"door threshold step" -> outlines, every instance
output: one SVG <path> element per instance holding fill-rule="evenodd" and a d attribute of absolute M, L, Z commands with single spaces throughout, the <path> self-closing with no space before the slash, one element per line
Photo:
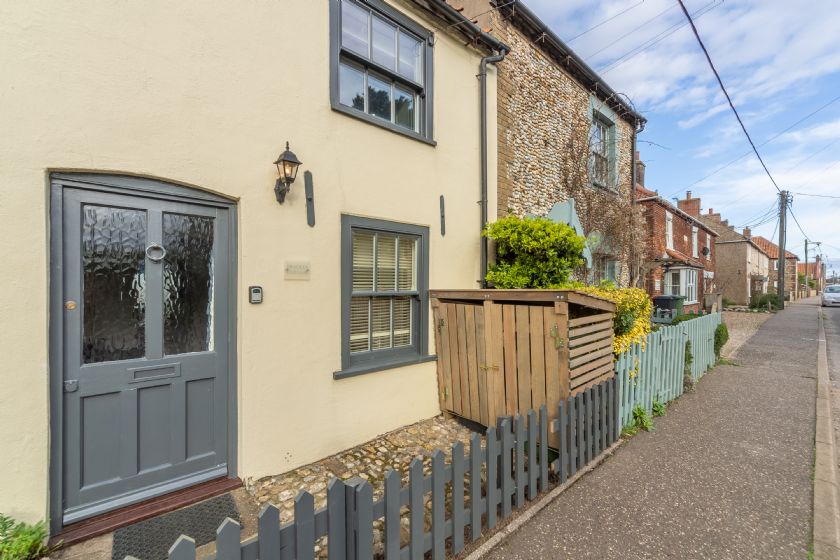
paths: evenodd
<path fill-rule="evenodd" d="M 194 504 L 239 488 L 243 485 L 242 480 L 238 478 L 221 477 L 212 480 L 121 508 L 63 527 L 61 531 L 50 539 L 51 544 L 62 542 L 62 546 L 69 546 L 138 522 Z"/>

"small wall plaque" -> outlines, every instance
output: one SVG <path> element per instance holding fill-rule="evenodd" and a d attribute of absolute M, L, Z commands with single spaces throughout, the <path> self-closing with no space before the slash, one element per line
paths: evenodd
<path fill-rule="evenodd" d="M 309 261 L 285 261 L 285 274 L 284 276 L 286 280 L 303 280 L 307 281 L 310 279 L 311 265 Z"/>

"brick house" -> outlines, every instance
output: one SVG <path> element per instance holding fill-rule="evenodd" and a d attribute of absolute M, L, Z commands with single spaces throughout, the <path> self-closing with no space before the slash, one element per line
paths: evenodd
<path fill-rule="evenodd" d="M 752 236 L 751 238 L 768 256 L 770 260 L 769 265 L 767 293 L 778 293 L 779 269 L 779 246 L 775 244 L 771 241 L 761 236 Z M 799 287 L 797 271 L 799 257 L 790 251 L 785 251 L 785 261 L 784 270 L 785 290 L 787 297 L 791 300 L 799 299 Z"/>
<path fill-rule="evenodd" d="M 636 201 L 642 211 L 646 244 L 644 275 L 644 287 L 651 297 L 662 295 L 684 295 L 684 312 L 698 313 L 703 307 L 703 294 L 713 292 L 715 280 L 716 254 L 714 243 L 717 234 L 688 211 L 670 203 L 656 192 L 643 187 L 644 178 L 643 163 L 637 162 L 640 168 L 637 174 L 640 182 L 636 186 Z M 700 198 L 690 200 L 695 202 L 699 214 Z"/>
<path fill-rule="evenodd" d="M 819 293 L 824 287 L 824 277 L 825 263 L 822 262 L 822 258 L 817 254 L 813 262 L 803 263 L 797 263 L 797 276 L 800 274 L 804 275 L 806 279 L 809 279 L 815 282 L 815 288 Z M 805 283 L 799 286 L 798 294 L 804 294 Z"/>
<path fill-rule="evenodd" d="M 766 293 L 769 279 L 769 256 L 752 240 L 750 230 L 746 227 L 741 234 L 717 213 L 710 208 L 706 214 L 698 214 L 698 219 L 719 235 L 715 240 L 716 262 L 716 287 L 724 299 L 738 305 L 748 305 L 752 296 Z M 686 200 L 680 201 L 684 206 L 691 201 L 690 192 Z"/>
<path fill-rule="evenodd" d="M 587 275 L 589 281 L 611 280 L 626 286 L 635 280 L 638 256 L 634 248 L 636 227 L 633 221 L 633 158 L 636 134 L 644 127 L 645 119 L 591 69 L 545 24 L 521 2 L 499 2 L 498 10 L 489 0 L 449 0 L 451 4 L 511 47 L 504 61 L 497 64 L 498 215 L 547 215 L 557 203 L 572 202 L 592 254 L 591 265 Z"/>

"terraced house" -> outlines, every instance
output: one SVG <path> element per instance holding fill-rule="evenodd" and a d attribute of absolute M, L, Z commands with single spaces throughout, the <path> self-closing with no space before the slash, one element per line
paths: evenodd
<path fill-rule="evenodd" d="M 737 305 L 748 305 L 752 298 L 767 293 L 770 277 L 770 256 L 752 238 L 750 228 L 745 228 L 740 233 L 726 219 L 722 219 L 720 213 L 715 213 L 711 207 L 707 213 L 701 213 L 698 217 L 700 221 L 718 234 L 714 244 L 717 255 L 717 265 L 716 269 L 717 287 L 724 299 Z"/>
<path fill-rule="evenodd" d="M 780 251 L 779 246 L 767 239 L 761 236 L 751 236 L 752 241 L 761 248 L 762 251 L 767 254 L 769 259 L 768 278 L 768 282 L 767 293 L 779 294 L 779 279 L 782 274 L 784 275 L 785 298 L 791 301 L 799 298 L 800 289 L 797 272 L 798 268 L 798 256 L 789 251 L 785 250 L 784 264 L 780 267 L 780 261 L 779 257 Z"/>
<path fill-rule="evenodd" d="M 498 214 L 550 216 L 580 228 L 579 233 L 587 236 L 588 281 L 607 279 L 626 286 L 638 277 L 642 243 L 632 209 L 635 141 L 646 121 L 625 97 L 615 91 L 579 57 L 526 5 L 520 1 L 454 0 L 452 4 L 510 46 L 512 50 L 498 65 L 498 133 Z"/>
<path fill-rule="evenodd" d="M 208 483 L 281 473 L 439 412 L 427 295 L 429 286 L 473 288 L 481 276 L 479 197 L 486 193 L 487 220 L 496 217 L 495 183 L 497 142 L 481 143 L 481 130 L 496 139 L 496 77 L 493 65 L 509 49 L 441 0 L 344 0 L 250 3 L 160 2 L 137 3 L 4 2 L 0 7 L 0 62 L 6 84 L 0 114 L 6 133 L 0 140 L 0 237 L 5 258 L 0 274 L 0 351 L 5 357 L 0 400 L 0 511 L 24 521 L 47 519 L 54 534 L 109 511 Z"/>
<path fill-rule="evenodd" d="M 644 186 L 645 164 L 638 160 L 637 184 L 636 188 L 637 204 L 641 207 L 644 218 L 646 241 L 644 284 L 647 292 L 652 297 L 663 295 L 682 296 L 684 313 L 697 313 L 704 309 L 704 295 L 715 290 L 715 276 L 717 252 L 714 247 L 717 233 L 696 218 L 700 211 L 701 199 L 693 197 L 691 192 L 675 206 L 657 193 Z"/>

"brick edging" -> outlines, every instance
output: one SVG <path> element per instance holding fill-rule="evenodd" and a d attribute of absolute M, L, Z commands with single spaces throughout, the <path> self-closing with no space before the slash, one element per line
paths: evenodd
<path fill-rule="evenodd" d="M 817 380 L 815 434 L 815 450 L 813 520 L 813 543 L 815 560 L 840 559 L 840 477 L 838 473 L 835 440 L 832 419 L 831 394 L 827 363 L 827 349 L 822 308 L 818 307 L 818 327 Z"/>

